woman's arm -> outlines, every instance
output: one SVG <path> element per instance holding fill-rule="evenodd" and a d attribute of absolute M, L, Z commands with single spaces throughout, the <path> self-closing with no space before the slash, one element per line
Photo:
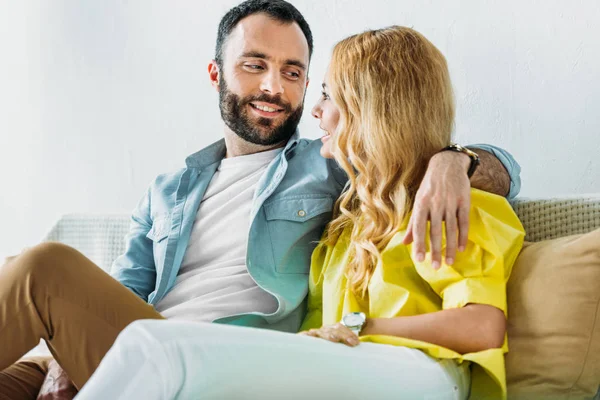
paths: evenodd
<path fill-rule="evenodd" d="M 378 318 L 368 319 L 360 335 L 384 335 L 397 336 L 435 344 L 452 350 L 462 354 L 476 352 L 493 348 L 499 348 L 503 345 L 506 329 L 506 320 L 503 311 L 495 307 L 481 304 L 469 304 L 464 307 L 444 310 L 420 315 L 390 318 Z"/>

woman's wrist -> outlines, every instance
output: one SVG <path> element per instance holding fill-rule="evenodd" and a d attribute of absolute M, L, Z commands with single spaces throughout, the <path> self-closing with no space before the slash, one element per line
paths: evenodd
<path fill-rule="evenodd" d="M 360 332 L 360 336 L 377 334 L 377 318 L 367 318 Z"/>
<path fill-rule="evenodd" d="M 406 331 L 406 326 L 403 322 L 405 317 L 394 317 L 392 318 L 367 318 L 360 333 L 361 336 L 368 335 L 381 335 L 400 336 L 404 336 L 408 334 Z"/>

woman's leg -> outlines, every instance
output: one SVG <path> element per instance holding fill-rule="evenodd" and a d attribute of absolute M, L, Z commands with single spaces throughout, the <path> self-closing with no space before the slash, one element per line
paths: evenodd
<path fill-rule="evenodd" d="M 122 329 L 134 320 L 143 319 L 161 319 L 161 315 L 151 306 L 147 304 L 73 248 L 57 243 L 44 243 L 29 250 L 11 261 L 0 269 L 0 371 L 8 367 L 44 339 L 55 358 L 77 387 L 81 387 L 91 375 Z M 0 375 L 0 384 L 11 384 Z"/>
<path fill-rule="evenodd" d="M 168 321 L 140 321 L 132 324 L 121 334 L 93 376 L 79 394 L 77 400 L 112 399 L 283 399 L 417 399 L 421 398 L 450 399 L 467 398 L 469 384 L 468 369 L 462 369 L 452 360 L 438 361 L 417 350 L 402 347 L 365 343 L 353 348 L 309 337 L 270 331 L 221 325 Z"/>

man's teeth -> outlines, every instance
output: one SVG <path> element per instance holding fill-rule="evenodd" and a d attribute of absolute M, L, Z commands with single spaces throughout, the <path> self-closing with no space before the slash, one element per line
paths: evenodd
<path fill-rule="evenodd" d="M 253 104 L 254 107 L 260 110 L 268 112 L 274 112 L 278 111 L 277 109 L 266 106 L 257 105 Z"/>

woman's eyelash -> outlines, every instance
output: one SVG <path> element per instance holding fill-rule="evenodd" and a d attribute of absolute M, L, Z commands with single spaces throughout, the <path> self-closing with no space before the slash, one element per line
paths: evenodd
<path fill-rule="evenodd" d="M 323 91 L 321 93 L 323 98 L 325 99 L 329 99 L 329 95 Z"/>

